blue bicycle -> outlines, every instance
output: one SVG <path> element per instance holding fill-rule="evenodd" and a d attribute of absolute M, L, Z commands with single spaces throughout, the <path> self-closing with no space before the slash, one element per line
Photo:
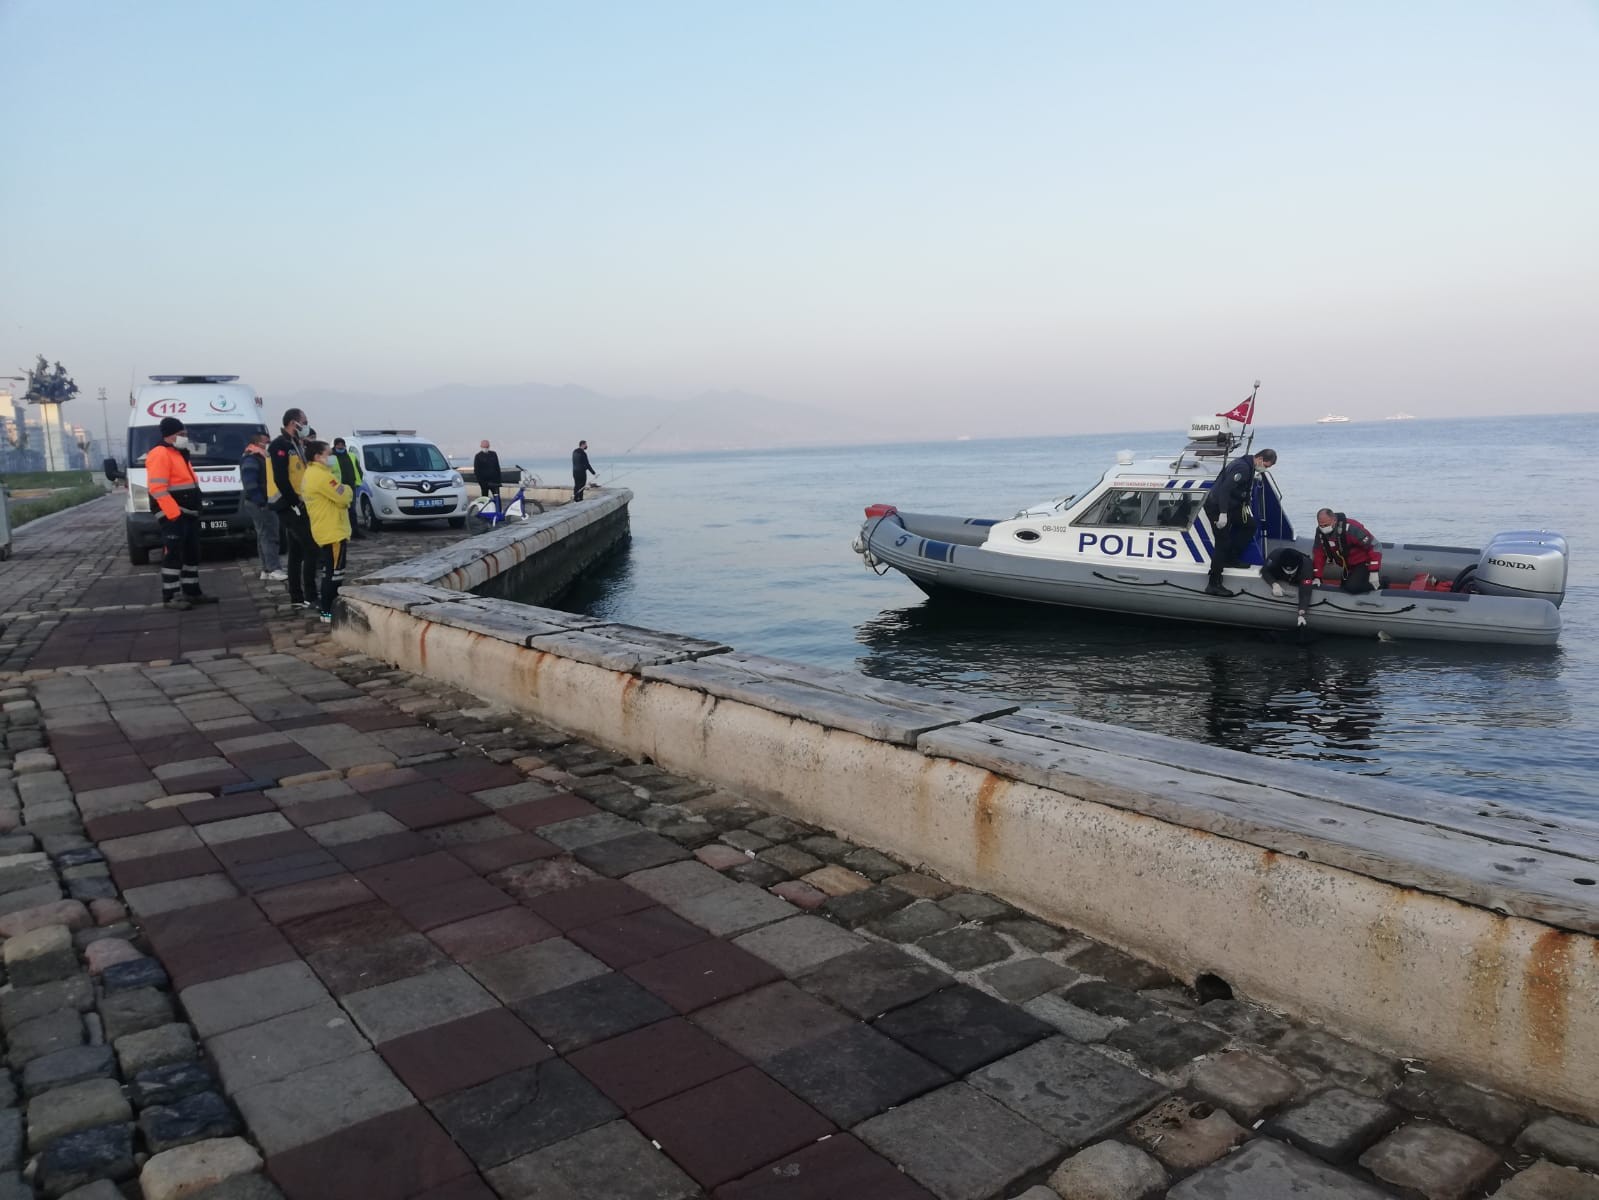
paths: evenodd
<path fill-rule="evenodd" d="M 516 493 L 508 502 L 497 493 L 493 496 L 481 496 L 470 503 L 468 513 L 492 527 L 508 521 L 524 521 L 529 520 L 528 505 L 541 514 L 547 511 L 541 501 L 526 495 L 526 488 L 530 485 L 536 488 L 540 486 L 538 480 L 523 468 L 517 466 L 520 476 Z"/>

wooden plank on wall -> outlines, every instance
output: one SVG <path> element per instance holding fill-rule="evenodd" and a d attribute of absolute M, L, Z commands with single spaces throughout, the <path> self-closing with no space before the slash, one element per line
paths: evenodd
<path fill-rule="evenodd" d="M 1315 861 L 1491 909 L 1590 934 L 1599 934 L 1599 886 L 1578 882 L 1595 878 L 1570 858 L 1506 845 L 1467 833 L 1360 810 L 1267 787 L 1232 783 L 1218 789 L 1215 778 L 1113 752 L 1076 746 L 984 723 L 969 723 L 924 733 L 917 743 L 923 754 L 953 759 L 1064 794 Z"/>

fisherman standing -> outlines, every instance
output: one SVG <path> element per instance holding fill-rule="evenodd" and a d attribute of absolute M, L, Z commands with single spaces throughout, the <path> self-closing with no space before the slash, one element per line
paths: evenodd
<path fill-rule="evenodd" d="M 1342 573 L 1340 588 L 1344 593 L 1361 594 L 1375 590 L 1373 579 L 1381 568 L 1381 545 L 1363 524 L 1329 508 L 1321 508 L 1317 514 L 1317 527 L 1312 564 L 1315 583 L 1319 585 L 1328 559 L 1338 565 Z"/>
<path fill-rule="evenodd" d="M 164 552 L 161 570 L 161 591 L 163 606 L 183 612 L 199 604 L 216 603 L 218 598 L 202 594 L 199 583 L 201 490 L 189 460 L 189 444 L 184 423 L 178 418 L 168 416 L 159 423 L 160 442 L 147 453 L 145 463 L 150 504 L 159 511 L 158 524 Z"/>
<path fill-rule="evenodd" d="M 1236 565 L 1251 536 L 1252 524 L 1249 518 L 1249 507 L 1257 472 L 1272 467 L 1277 461 L 1276 451 L 1264 449 L 1251 456 L 1241 456 L 1228 463 L 1207 494 L 1203 507 L 1212 524 L 1214 545 L 1206 593 L 1226 597 L 1232 594 L 1222 584 L 1222 572 L 1225 567 Z"/>
<path fill-rule="evenodd" d="M 586 450 L 586 440 L 581 440 L 572 454 L 574 489 L 573 498 L 574 502 L 582 500 L 588 476 L 597 474 L 591 465 Z"/>

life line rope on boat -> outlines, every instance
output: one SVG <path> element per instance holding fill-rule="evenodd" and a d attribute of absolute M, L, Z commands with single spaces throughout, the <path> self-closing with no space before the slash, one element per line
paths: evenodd
<path fill-rule="evenodd" d="M 894 513 L 883 513 L 874 519 L 869 531 L 859 538 L 859 542 L 856 549 L 862 556 L 867 568 L 876 575 L 881 576 L 886 575 L 891 568 L 889 564 L 882 564 L 879 570 L 879 560 L 871 553 L 871 542 L 881 524 Z"/>
<path fill-rule="evenodd" d="M 1185 586 L 1168 580 L 1138 581 L 1116 578 L 1093 570 L 1093 577 L 1102 581 L 1137 587 L 1169 587 L 1199 595 L 1210 595 L 1204 589 Z M 1311 608 L 1326 606 L 1339 611 L 1363 615 L 1362 610 L 1339 604 L 1323 594 L 1312 601 Z M 1233 597 L 1242 596 L 1273 602 L 1276 598 L 1241 588 L 1233 593 Z M 1398 615 L 1415 610 L 1418 606 L 1412 603 L 1398 609 L 1382 615 Z"/>

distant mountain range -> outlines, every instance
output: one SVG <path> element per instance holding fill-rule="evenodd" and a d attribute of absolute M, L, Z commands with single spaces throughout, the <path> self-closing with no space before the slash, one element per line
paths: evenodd
<path fill-rule="evenodd" d="M 320 435 L 329 437 L 361 428 L 409 428 L 436 441 L 450 457 L 471 456 L 482 438 L 489 438 L 504 457 L 559 458 L 585 438 L 594 452 L 613 458 L 635 446 L 642 453 L 761 449 L 905 440 L 904 427 L 857 412 L 843 413 L 740 392 L 714 391 L 676 400 L 645 396 L 609 396 L 581 386 L 530 383 L 504 386 L 443 386 L 404 395 L 381 395 L 331 390 L 311 390 L 268 398 L 267 406 L 274 416 L 290 406 L 305 408 Z"/>

